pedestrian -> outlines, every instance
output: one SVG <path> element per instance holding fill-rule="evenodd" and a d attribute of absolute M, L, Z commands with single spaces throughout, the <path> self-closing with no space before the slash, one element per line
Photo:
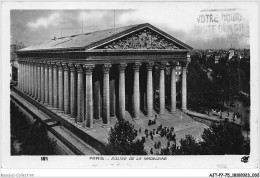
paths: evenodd
<path fill-rule="evenodd" d="M 153 154 L 153 148 L 150 149 L 150 154 Z"/>
<path fill-rule="evenodd" d="M 139 133 L 141 133 L 141 126 L 139 129 Z"/>
<path fill-rule="evenodd" d="M 151 120 L 149 118 L 148 125 L 149 127 L 151 124 Z"/>
<path fill-rule="evenodd" d="M 171 147 L 170 146 L 170 141 L 168 141 L 167 144 L 167 148 Z"/>
<path fill-rule="evenodd" d="M 157 114 L 155 114 L 155 121 L 157 118 Z"/>

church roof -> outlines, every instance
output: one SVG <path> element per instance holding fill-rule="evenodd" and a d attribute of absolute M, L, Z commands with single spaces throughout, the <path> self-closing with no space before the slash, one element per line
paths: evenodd
<path fill-rule="evenodd" d="M 99 49 L 97 48 L 106 44 L 124 37 L 130 34 L 134 34 L 136 32 L 146 28 L 161 36 L 177 46 L 179 47 L 175 49 L 185 49 L 189 50 L 193 48 L 191 47 L 168 34 L 147 23 L 143 23 L 145 24 L 140 24 L 110 29 L 81 34 L 56 38 L 42 42 L 37 43 L 22 49 L 18 51 L 21 52 L 46 51 L 61 50 L 80 51 L 84 50 Z"/>

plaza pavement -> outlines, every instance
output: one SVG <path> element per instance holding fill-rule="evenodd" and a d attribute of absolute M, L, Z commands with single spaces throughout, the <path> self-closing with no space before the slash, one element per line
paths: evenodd
<path fill-rule="evenodd" d="M 133 124 L 138 133 L 138 137 L 141 141 L 141 137 L 145 136 L 145 129 L 151 130 L 155 129 L 162 124 L 162 127 L 169 127 L 174 126 L 174 131 L 176 135 L 176 143 L 178 147 L 180 145 L 179 141 L 187 135 L 191 135 L 197 140 L 201 139 L 201 135 L 205 128 L 209 128 L 207 125 L 194 120 L 190 117 L 179 110 L 176 110 L 176 114 L 172 114 L 165 109 L 165 115 L 157 117 L 156 124 L 148 126 L 149 119 L 140 111 L 140 119 L 136 121 L 133 121 L 132 118 L 128 112 L 126 112 L 126 120 Z M 108 143 L 108 136 L 110 128 L 104 127 L 102 121 L 98 121 L 94 120 L 94 127 L 92 130 L 81 127 L 82 131 L 83 130 L 93 137 L 100 141 L 104 143 Z M 150 134 L 148 138 L 147 137 L 144 146 L 149 155 L 152 147 L 154 153 L 159 152 L 159 149 L 155 149 L 154 146 L 155 142 L 161 141 L 161 148 L 167 148 L 167 141 L 166 137 L 162 137 L 158 134 L 155 134 L 152 141 Z M 111 118 L 111 126 L 113 127 L 117 121 L 117 118 Z M 141 133 L 139 133 L 140 126 L 141 128 Z M 171 140 L 170 145 L 174 144 Z"/>

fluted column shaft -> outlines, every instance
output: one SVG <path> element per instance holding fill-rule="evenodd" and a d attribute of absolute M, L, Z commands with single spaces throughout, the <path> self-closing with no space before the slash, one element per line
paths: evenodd
<path fill-rule="evenodd" d="M 18 89 L 21 89 L 21 84 L 20 86 L 21 81 L 20 76 L 21 78 L 21 63 L 22 62 L 18 61 Z"/>
<path fill-rule="evenodd" d="M 93 128 L 93 99 L 92 82 L 92 73 L 94 66 L 95 65 L 89 64 L 85 65 L 84 65 L 86 77 L 86 115 L 85 126 L 89 128 Z"/>
<path fill-rule="evenodd" d="M 23 92 L 26 93 L 26 62 L 23 62 Z"/>
<path fill-rule="evenodd" d="M 45 63 L 44 69 L 45 67 L 44 79 L 44 83 L 45 89 L 44 87 L 45 92 L 44 96 L 45 100 L 44 98 L 44 104 L 47 105 L 48 105 L 49 101 L 49 92 L 48 94 L 49 86 L 49 71 L 48 73 L 49 67 L 47 63 Z"/>
<path fill-rule="evenodd" d="M 37 100 L 40 100 L 41 96 L 41 63 L 37 62 Z"/>
<path fill-rule="evenodd" d="M 78 64 L 75 65 L 77 69 L 77 120 L 76 118 L 77 123 L 82 124 L 83 124 L 84 118 L 84 94 L 83 77 L 83 70 L 82 65 Z"/>
<path fill-rule="evenodd" d="M 33 70 L 33 66 L 32 62 L 30 62 L 29 67 L 29 92 L 32 97 L 33 97 L 33 71 L 32 68 Z"/>
<path fill-rule="evenodd" d="M 171 111 L 173 114 L 176 110 L 176 64 L 174 64 L 176 63 L 172 64 L 171 69 Z"/>
<path fill-rule="evenodd" d="M 141 65 L 141 63 L 135 63 L 133 67 L 134 71 L 134 76 L 133 93 L 133 100 L 134 104 L 133 105 L 134 119 L 137 120 L 139 119 L 140 107 L 140 93 L 139 76 L 139 69 Z"/>
<path fill-rule="evenodd" d="M 24 93 L 27 93 L 27 84 L 26 86 L 27 82 L 27 64 L 26 63 L 28 62 L 24 61 Z"/>
<path fill-rule="evenodd" d="M 58 106 L 58 111 L 60 112 L 64 112 L 64 82 L 63 77 L 64 79 L 63 67 L 61 63 L 57 63 L 58 67 L 58 103 L 59 101 Z"/>
<path fill-rule="evenodd" d="M 76 82 L 77 84 L 76 77 L 76 70 L 74 65 L 73 64 L 69 64 L 70 72 L 70 117 L 71 119 L 75 119 L 77 116 L 76 109 L 77 109 L 76 105 L 77 99 L 76 93 L 77 95 L 77 89 Z"/>
<path fill-rule="evenodd" d="M 187 110 L 187 85 L 186 81 L 187 83 L 186 79 L 187 81 L 186 76 L 187 68 L 187 64 L 185 63 L 182 67 L 182 110 Z"/>
<path fill-rule="evenodd" d="M 106 125 L 110 125 L 110 103 L 109 98 L 110 100 L 109 91 L 109 72 L 111 65 L 112 64 L 105 64 L 103 67 L 103 124 Z"/>
<path fill-rule="evenodd" d="M 42 63 L 41 66 L 41 88 L 40 86 L 41 94 L 41 98 L 40 99 L 43 104 L 44 102 L 45 96 L 44 98 L 45 93 L 44 88 L 45 90 L 45 86 L 44 83 L 45 85 L 44 80 L 44 63 Z"/>
<path fill-rule="evenodd" d="M 147 116 L 149 119 L 153 117 L 153 78 L 152 73 L 153 65 L 155 64 L 151 63 L 148 63 L 146 67 L 147 69 Z"/>
<path fill-rule="evenodd" d="M 101 118 L 101 96 L 100 81 L 99 77 L 98 76 L 98 81 L 97 79 L 94 83 L 94 92 L 93 90 L 94 94 L 94 117 L 97 121 L 98 120 Z"/>
<path fill-rule="evenodd" d="M 53 104 L 54 110 L 57 110 L 58 108 L 58 65 L 57 67 L 56 63 L 52 63 L 53 67 Z"/>
<path fill-rule="evenodd" d="M 49 69 L 49 85 L 48 83 L 49 89 L 48 88 L 49 93 L 49 106 L 52 107 L 53 107 L 53 67 L 51 62 L 48 63 Z"/>
<path fill-rule="evenodd" d="M 160 78 L 159 89 L 160 87 L 159 93 L 160 109 L 160 114 L 163 115 L 165 114 L 165 69 L 166 65 L 163 61 L 160 65 Z"/>
<path fill-rule="evenodd" d="M 70 97 L 69 93 L 70 95 L 69 90 L 69 68 L 67 64 L 65 63 L 63 63 L 64 75 L 64 112 L 66 115 L 70 114 Z"/>
<path fill-rule="evenodd" d="M 30 92 L 30 86 L 29 88 L 30 84 L 29 81 L 30 83 L 30 64 L 28 60 L 27 65 L 27 75 L 26 79 L 27 79 L 26 83 L 27 89 L 27 93 L 29 96 Z"/>
<path fill-rule="evenodd" d="M 37 99 L 37 92 L 38 88 L 37 79 L 37 64 L 35 60 L 34 65 L 34 98 Z"/>
<path fill-rule="evenodd" d="M 21 67 L 20 72 L 21 70 L 20 79 L 20 87 L 22 88 L 20 88 L 23 92 L 23 63 L 21 60 L 20 65 Z"/>
<path fill-rule="evenodd" d="M 125 119 L 125 69 L 127 65 L 123 63 L 118 66 L 119 72 L 119 118 L 121 119 Z"/>
<path fill-rule="evenodd" d="M 26 89 L 26 93 L 29 94 L 29 63 L 27 60 L 26 65 L 26 71 L 25 80 L 25 84 L 26 88 L 25 86 Z"/>
<path fill-rule="evenodd" d="M 109 87 L 110 93 L 110 116 L 113 117 L 115 116 L 116 108 L 116 104 L 115 89 L 115 80 L 113 77 L 110 81 L 109 85 L 111 86 Z"/>

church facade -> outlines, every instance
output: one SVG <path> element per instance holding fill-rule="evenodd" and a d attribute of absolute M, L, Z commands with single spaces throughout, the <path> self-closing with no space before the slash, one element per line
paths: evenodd
<path fill-rule="evenodd" d="M 33 45 L 18 51 L 18 89 L 38 102 L 43 104 L 49 109 L 62 114 L 69 119 L 74 121 L 78 124 L 91 129 L 93 126 L 93 120 L 101 121 L 105 127 L 110 125 L 110 117 L 116 117 L 123 120 L 127 111 L 131 114 L 133 120 L 139 120 L 140 112 L 143 112 L 149 119 L 154 119 L 155 102 L 158 100 L 158 113 L 163 115 L 166 109 L 165 76 L 166 67 L 170 69 L 170 92 L 167 96 L 170 102 L 170 106 L 169 110 L 174 113 L 176 109 L 176 65 L 181 66 L 181 106 L 183 110 L 187 110 L 187 83 L 186 76 L 189 59 L 188 53 L 192 48 L 186 44 L 178 40 L 166 33 L 147 23 L 117 28 L 53 39 Z M 159 75 L 157 80 L 155 76 L 156 69 Z M 159 87 L 157 91 L 155 83 L 159 83 Z M 158 90 L 158 98 L 156 93 Z"/>

